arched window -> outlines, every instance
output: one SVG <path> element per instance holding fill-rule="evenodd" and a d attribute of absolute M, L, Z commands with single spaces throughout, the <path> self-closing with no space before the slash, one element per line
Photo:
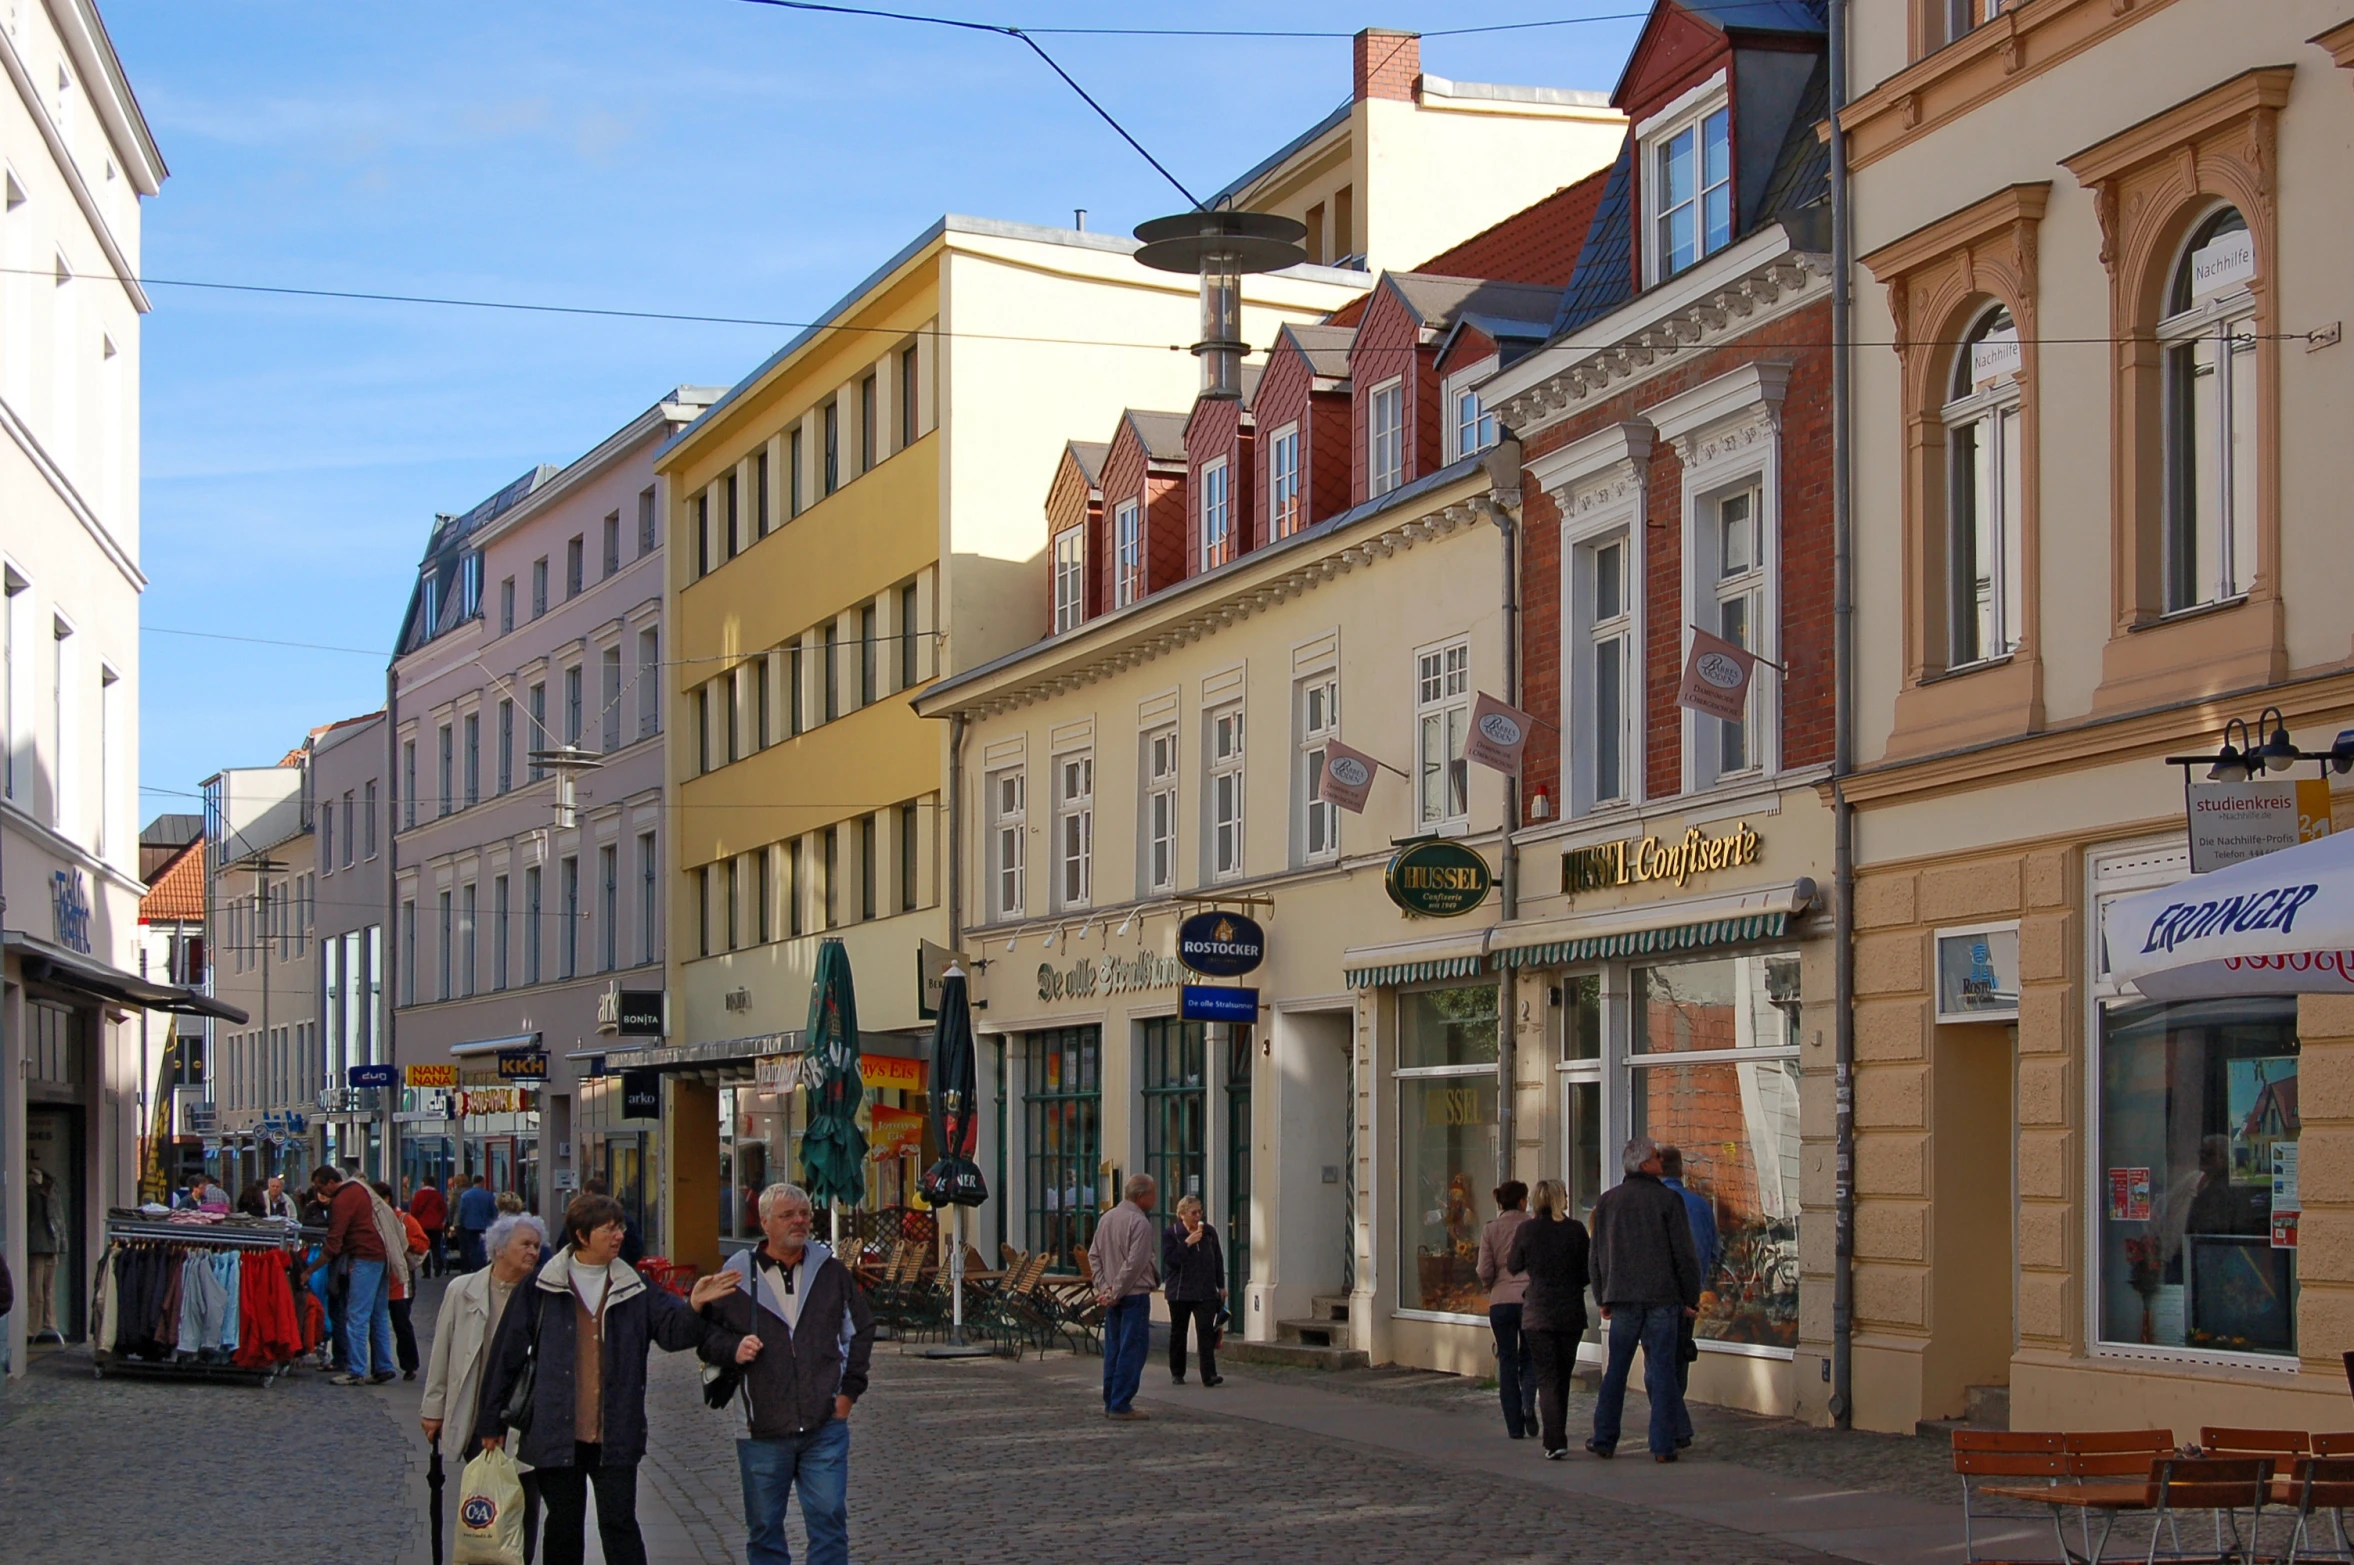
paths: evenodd
<path fill-rule="evenodd" d="M 2164 591 L 2168 613 L 2232 599 L 2249 591 L 2257 561 L 2256 356 L 2251 283 L 2256 270 L 2253 238 L 2238 210 L 2224 206 L 2194 228 L 2175 267 L 2157 334 L 2164 350 Z"/>
<path fill-rule="evenodd" d="M 1950 636 L 1948 667 L 1956 668 L 2008 656 L 2019 643 L 2022 604 L 2020 335 L 2007 310 L 1997 304 L 1978 316 L 1956 354 L 1948 398 L 1942 410 L 1948 443 L 1947 613 Z"/>

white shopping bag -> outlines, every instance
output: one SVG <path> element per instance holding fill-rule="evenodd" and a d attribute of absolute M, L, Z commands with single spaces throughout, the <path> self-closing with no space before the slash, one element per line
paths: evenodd
<path fill-rule="evenodd" d="M 524 1565 L 525 1498 L 516 1461 L 502 1447 L 482 1451 L 464 1466 L 453 1565 Z"/>

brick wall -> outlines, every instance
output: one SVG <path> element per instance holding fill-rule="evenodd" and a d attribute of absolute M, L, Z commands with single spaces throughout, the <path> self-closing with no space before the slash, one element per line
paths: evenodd
<path fill-rule="evenodd" d="M 1787 360 L 1793 365 L 1782 410 L 1780 521 L 1779 641 L 1784 662 L 1782 764 L 1789 769 L 1826 762 L 1831 756 L 1833 712 L 1830 479 L 1831 443 L 1827 304 L 1783 318 L 1734 343 L 1715 348 L 1526 439 L 1526 455 L 1532 460 L 1601 428 L 1633 418 L 1668 398 L 1759 359 Z M 1681 677 L 1683 504 L 1681 466 L 1670 443 L 1656 442 L 1647 471 L 1646 604 L 1644 775 L 1652 798 L 1673 796 L 1681 790 L 1681 715 L 1674 703 Z M 1527 708 L 1547 724 L 1563 722 L 1560 657 L 1562 564 L 1559 512 L 1532 479 L 1524 485 L 1522 691 Z M 1522 786 L 1529 796 L 1542 788 L 1558 805 L 1564 800 L 1556 748 L 1532 747 Z"/>
<path fill-rule="evenodd" d="M 1117 603 L 1115 550 L 1112 545 L 1114 525 L 1120 506 L 1129 501 L 1147 501 L 1147 457 L 1131 426 L 1123 419 L 1115 432 L 1100 475 L 1105 546 L 1092 572 L 1101 603 L 1107 608 Z"/>
<path fill-rule="evenodd" d="M 1418 35 L 1379 29 L 1363 29 L 1353 39 L 1353 97 L 1356 102 L 1372 98 L 1414 101 L 1421 76 Z"/>
<path fill-rule="evenodd" d="M 1360 326 L 1351 353 L 1352 418 L 1350 504 L 1360 504 L 1370 497 L 1370 409 L 1373 390 L 1394 378 L 1401 381 L 1404 404 L 1401 411 L 1408 432 L 1402 459 L 1403 481 L 1411 481 L 1423 456 L 1418 414 L 1437 401 L 1430 354 L 1418 346 L 1421 325 L 1395 289 L 1378 285 Z"/>
<path fill-rule="evenodd" d="M 1188 573 L 1188 494 L 1183 469 L 1155 464 L 1144 480 L 1144 514 L 1147 594 L 1181 582 Z"/>
<path fill-rule="evenodd" d="M 1202 399 L 1197 402 L 1188 423 L 1185 441 L 1190 494 L 1186 504 L 1186 542 L 1187 575 L 1199 572 L 1201 561 L 1199 486 L 1203 468 L 1223 456 L 1229 463 L 1229 503 L 1237 556 L 1257 546 L 1254 497 L 1259 478 L 1253 470 L 1252 418 L 1237 401 Z"/>
<path fill-rule="evenodd" d="M 1090 619 L 1102 613 L 1107 600 L 1103 589 L 1108 578 L 1103 566 L 1105 542 L 1102 509 L 1077 461 L 1066 451 L 1058 465 L 1045 510 L 1051 543 L 1047 554 L 1046 591 L 1047 623 L 1053 625 L 1055 546 L 1064 532 L 1076 526 L 1086 528 L 1083 557 L 1085 568 L 1083 616 Z"/>

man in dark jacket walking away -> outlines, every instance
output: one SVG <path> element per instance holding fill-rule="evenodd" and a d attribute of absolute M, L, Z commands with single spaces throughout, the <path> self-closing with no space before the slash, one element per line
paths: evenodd
<path fill-rule="evenodd" d="M 1659 1148 L 1646 1136 L 1630 1140 L 1621 1156 L 1625 1180 L 1601 1196 L 1594 1209 L 1591 1248 L 1591 1287 L 1609 1328 L 1607 1366 L 1595 1412 L 1594 1432 L 1587 1451 L 1606 1458 L 1616 1454 L 1626 1385 L 1637 1347 L 1645 1353 L 1645 1391 L 1650 1402 L 1649 1445 L 1655 1461 L 1672 1462 L 1691 1439 L 1691 1428 L 1676 1374 L 1680 1322 L 1697 1314 L 1701 1278 L 1689 1220 L 1681 1195 L 1662 1184 Z"/>
<path fill-rule="evenodd" d="M 646 1565 L 647 1557 L 635 1513 L 637 1468 L 647 1446 L 646 1365 L 651 1347 L 714 1353 L 718 1332 L 694 1312 L 729 1291 L 720 1274 L 697 1280 L 690 1307 L 668 1292 L 648 1286 L 638 1272 L 617 1258 L 623 1235 L 622 1209 L 608 1197 L 582 1194 L 569 1204 L 564 1219 L 565 1244 L 539 1268 L 534 1284 L 514 1289 L 487 1355 L 475 1432 L 485 1447 L 503 1444 L 507 1431 L 502 1414 L 519 1377 L 534 1359 L 528 1422 L 519 1435 L 516 1460 L 536 1469 L 543 1511 L 543 1565 L 582 1565 L 589 1489 L 595 1490 L 598 1531 L 607 1565 Z"/>
<path fill-rule="evenodd" d="M 868 1383 L 874 1328 L 870 1306 L 847 1268 L 812 1236 L 813 1204 L 797 1186 L 781 1183 L 768 1187 L 757 1199 L 764 1244 L 731 1256 L 720 1275 L 731 1283 L 724 1295 L 702 1306 L 702 1315 L 717 1328 L 703 1354 L 708 1361 L 740 1368 L 748 1434 L 737 1442 L 748 1539 L 747 1565 L 790 1565 L 785 1526 L 789 1498 L 797 1486 L 808 1537 L 809 1565 L 848 1565 L 847 1497 L 850 1413 Z"/>

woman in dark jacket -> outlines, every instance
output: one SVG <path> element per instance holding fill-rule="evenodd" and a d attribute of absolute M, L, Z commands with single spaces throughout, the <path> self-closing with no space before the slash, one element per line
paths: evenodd
<path fill-rule="evenodd" d="M 1162 1266 L 1170 1314 L 1170 1367 L 1174 1384 L 1184 1384 L 1187 1366 L 1186 1333 L 1189 1320 L 1195 1332 L 1201 1367 L 1201 1382 L 1206 1388 L 1221 1384 L 1214 1356 L 1217 1316 L 1225 1297 L 1225 1267 L 1217 1231 L 1204 1223 L 1200 1198 L 1190 1195 L 1180 1198 L 1176 1209 L 1179 1222 L 1163 1229 Z"/>
<path fill-rule="evenodd" d="M 1568 1215 L 1568 1195 L 1560 1180 L 1540 1180 L 1532 1196 L 1533 1215 L 1514 1232 L 1505 1262 L 1506 1270 L 1527 1276 L 1522 1318 L 1522 1335 L 1534 1367 L 1540 1409 L 1542 1446 L 1545 1458 L 1558 1460 L 1566 1454 L 1566 1399 L 1579 1341 L 1587 1324 L 1583 1299 L 1588 1285 L 1589 1238 L 1583 1224 Z"/>
<path fill-rule="evenodd" d="M 544 1565 L 581 1565 L 589 1487 L 595 1486 L 599 1537 L 608 1565 L 643 1565 L 647 1558 L 635 1515 L 636 1469 L 646 1447 L 646 1362 L 652 1345 L 674 1352 L 710 1347 L 716 1357 L 721 1333 L 694 1312 L 732 1289 L 731 1279 L 716 1274 L 697 1281 L 690 1306 L 665 1290 L 649 1287 L 637 1272 L 617 1258 L 624 1234 L 623 1210 L 608 1196 L 584 1194 L 568 1205 L 564 1221 L 566 1244 L 538 1270 L 535 1285 L 515 1287 L 489 1350 L 475 1432 L 485 1447 L 502 1445 L 507 1431 L 502 1414 L 512 1389 L 536 1350 L 529 1425 L 520 1432 L 516 1459 L 536 1469 L 544 1514 Z M 577 1389 L 584 1374 L 596 1376 L 600 1387 L 591 1428 L 576 1420 Z"/>

